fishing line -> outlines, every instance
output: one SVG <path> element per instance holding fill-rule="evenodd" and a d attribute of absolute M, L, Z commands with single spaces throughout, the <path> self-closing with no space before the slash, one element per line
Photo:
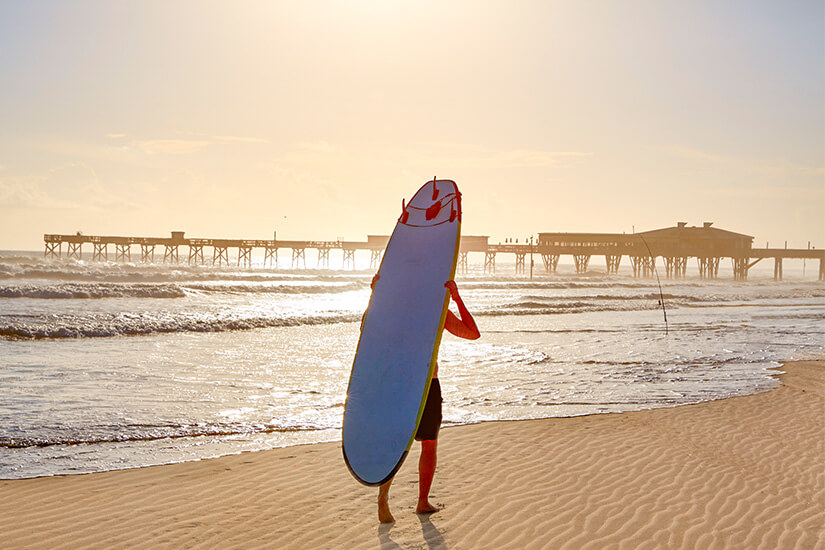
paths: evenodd
<path fill-rule="evenodd" d="M 655 258 L 653 256 L 651 250 L 643 236 L 641 234 L 637 234 L 641 239 L 645 245 L 647 249 L 652 262 L 655 275 L 656 275 L 657 283 L 660 295 L 660 304 L 662 308 L 664 319 L 666 334 L 667 337 L 668 333 L 668 325 L 665 304 L 661 285 L 657 267 L 656 266 Z"/>

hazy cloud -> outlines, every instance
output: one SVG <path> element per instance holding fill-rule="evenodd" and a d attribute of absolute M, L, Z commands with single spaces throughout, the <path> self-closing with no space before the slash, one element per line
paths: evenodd
<path fill-rule="evenodd" d="M 213 142 L 202 140 L 156 139 L 158 140 L 143 140 L 135 141 L 134 145 L 144 152 L 151 155 L 160 154 L 178 155 L 196 153 Z"/>
<path fill-rule="evenodd" d="M 130 202 L 125 200 L 102 185 L 95 170 L 83 162 L 69 162 L 51 168 L 40 174 L 12 175 L 0 175 L 0 207 L 11 208 L 56 209 L 112 209 L 135 206 Z"/>
<path fill-rule="evenodd" d="M 240 143 L 268 143 L 268 140 L 259 138 L 238 136 L 214 135 L 202 134 L 187 132 L 180 133 L 189 136 L 195 137 L 198 139 L 159 139 L 135 140 L 132 142 L 135 147 L 147 154 L 154 155 L 160 154 L 169 155 L 184 155 L 196 153 L 211 145 L 219 144 Z"/>
<path fill-rule="evenodd" d="M 254 143 L 269 143 L 269 140 L 264 139 L 260 138 L 249 137 L 231 136 L 211 136 L 211 138 L 217 142 L 224 143 L 231 142 Z"/>
<path fill-rule="evenodd" d="M 548 168 L 568 165 L 573 160 L 594 156 L 592 152 L 564 151 L 553 151 L 533 149 L 495 150 L 488 150 L 471 146 L 454 146 L 439 148 L 429 151 L 411 151 L 405 152 L 410 161 L 422 159 L 430 159 L 442 166 L 455 166 L 487 169 Z"/>
<path fill-rule="evenodd" d="M 548 167 L 560 164 L 560 158 L 581 157 L 585 157 L 592 156 L 593 153 L 587 152 L 579 152 L 565 151 L 559 152 L 553 151 L 531 150 L 512 150 L 492 154 L 488 158 L 488 162 L 505 167 L 511 168 L 522 167 Z M 485 159 L 476 159 L 481 163 Z"/>
<path fill-rule="evenodd" d="M 678 146 L 664 146 L 656 148 L 669 155 L 697 162 L 727 167 L 768 176 L 777 176 L 787 174 L 806 175 L 825 175 L 825 167 L 795 164 L 781 159 L 760 159 L 756 160 L 733 156 L 716 154 L 688 147 Z"/>
<path fill-rule="evenodd" d="M 443 166 L 461 166 L 495 168 L 529 168 L 556 167 L 572 160 L 594 156 L 592 152 L 568 151 L 551 151 L 532 149 L 526 149 L 495 151 L 487 150 L 473 145 L 436 143 L 430 148 L 408 148 L 387 150 L 383 155 L 369 154 L 351 150 L 322 140 L 296 143 L 292 150 L 285 153 L 279 158 L 279 163 L 287 165 L 292 163 L 309 164 L 324 162 L 334 162 L 356 166 L 388 165 L 393 166 L 401 164 L 407 165 L 424 162 L 430 164 L 434 163 Z"/>
<path fill-rule="evenodd" d="M 821 186 L 816 188 L 801 186 L 759 186 L 757 187 L 732 188 L 728 187 L 713 188 L 709 191 L 713 195 L 724 197 L 750 198 L 772 200 L 796 200 L 817 201 L 821 202 L 825 197 L 825 190 Z"/>
<path fill-rule="evenodd" d="M 37 181 L 29 180 L 28 181 L 8 178 L 0 178 L 0 207 L 7 208 L 41 208 L 45 206 L 44 202 L 48 201 L 49 197 L 41 190 Z"/>
<path fill-rule="evenodd" d="M 337 152 L 340 148 L 331 144 L 326 141 L 320 140 L 322 141 L 307 142 L 303 142 L 296 144 L 299 149 L 321 153 L 328 153 Z"/>

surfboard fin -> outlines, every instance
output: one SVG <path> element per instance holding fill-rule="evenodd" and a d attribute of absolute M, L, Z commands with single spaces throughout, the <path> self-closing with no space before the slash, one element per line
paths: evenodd
<path fill-rule="evenodd" d="M 450 222 L 454 221 L 457 216 L 460 223 L 462 220 L 461 197 L 461 193 L 457 192 L 455 197 L 451 202 L 451 211 Z"/>
<path fill-rule="evenodd" d="M 406 208 L 405 199 L 402 198 L 402 213 L 399 219 L 400 223 L 406 224 L 407 221 L 409 216 L 409 213 Z"/>
<path fill-rule="evenodd" d="M 441 202 L 434 202 L 426 211 L 426 220 L 432 220 L 437 216 L 441 209 Z"/>

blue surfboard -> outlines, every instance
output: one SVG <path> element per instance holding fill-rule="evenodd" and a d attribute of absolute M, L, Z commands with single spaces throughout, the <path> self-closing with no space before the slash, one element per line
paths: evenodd
<path fill-rule="evenodd" d="M 380 277 L 374 287 L 363 322 L 349 383 L 343 421 L 343 453 L 346 464 L 355 478 L 366 485 L 375 486 L 388 481 L 400 468 L 412 444 L 424 407 L 435 365 L 449 301 L 449 293 L 443 284 L 454 278 L 460 236 L 461 196 L 455 183 L 450 180 L 434 180 L 427 183 L 406 203 L 389 240 L 378 273 Z"/>

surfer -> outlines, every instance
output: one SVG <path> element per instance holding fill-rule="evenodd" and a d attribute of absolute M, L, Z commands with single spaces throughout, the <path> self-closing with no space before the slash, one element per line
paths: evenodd
<path fill-rule="evenodd" d="M 419 495 L 416 514 L 428 514 L 437 512 L 438 508 L 432 505 L 428 499 L 436 467 L 437 439 L 442 417 L 442 402 L 438 372 L 437 362 L 423 413 L 415 439 L 421 442 L 421 453 L 419 463 Z M 446 316 L 444 327 L 448 332 L 458 337 L 472 340 L 480 338 L 480 334 L 475 322 L 459 294 L 456 283 L 452 280 L 444 283 L 459 311 L 459 318 L 448 309 Z M 392 482 L 392 478 L 379 487 L 378 504 L 378 514 L 380 523 L 389 523 L 395 521 L 389 509 L 389 489 Z M 379 279 L 376 274 L 373 284 Z"/>

